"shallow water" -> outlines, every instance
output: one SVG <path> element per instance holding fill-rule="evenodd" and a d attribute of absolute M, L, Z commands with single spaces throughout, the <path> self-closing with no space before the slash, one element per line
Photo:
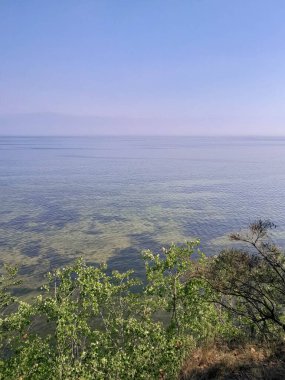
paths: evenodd
<path fill-rule="evenodd" d="M 142 267 L 140 251 L 146 248 L 158 249 L 163 245 L 196 237 L 200 237 L 202 248 L 206 254 L 214 254 L 229 243 L 227 237 L 228 233 L 246 226 L 250 221 L 260 217 L 272 219 L 278 226 L 276 238 L 280 244 L 285 244 L 285 138 L 135 137 L 94 137 L 90 138 L 26 137 L 0 137 L 0 261 L 20 265 L 20 274 L 24 277 L 23 291 L 28 291 L 43 282 L 43 274 L 59 265 L 65 265 L 81 255 L 90 263 L 107 261 L 110 267 L 123 270 L 134 266 L 139 273 Z"/>

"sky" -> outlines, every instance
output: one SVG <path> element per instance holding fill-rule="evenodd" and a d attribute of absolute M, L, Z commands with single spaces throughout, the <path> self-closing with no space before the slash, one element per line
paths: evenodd
<path fill-rule="evenodd" d="M 0 135 L 94 135 L 98 134 L 171 135 L 285 135 L 285 0 L 61 0 L 0 0 Z"/>

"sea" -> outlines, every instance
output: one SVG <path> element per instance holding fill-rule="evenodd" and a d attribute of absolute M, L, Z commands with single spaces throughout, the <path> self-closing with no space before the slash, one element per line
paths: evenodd
<path fill-rule="evenodd" d="M 143 277 L 142 251 L 147 248 L 157 252 L 173 242 L 178 244 L 195 239 L 200 239 L 200 249 L 207 255 L 214 255 L 232 245 L 228 237 L 231 232 L 243 229 L 256 219 L 269 219 L 277 225 L 272 237 L 281 246 L 285 246 L 285 137 L 210 137 L 136 136 L 98 136 L 94 137 L 0 137 L 0 264 L 17 265 L 22 282 L 21 291 L 24 296 L 34 294 L 45 280 L 45 274 L 59 267 L 69 265 L 81 256 L 90 264 L 107 263 L 109 268 L 122 271 L 132 268 Z"/>

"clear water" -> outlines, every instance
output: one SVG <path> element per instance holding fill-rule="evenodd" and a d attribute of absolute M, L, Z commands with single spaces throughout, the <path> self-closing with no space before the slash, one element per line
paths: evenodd
<path fill-rule="evenodd" d="M 176 137 L 93 137 L 89 138 L 27 137 L 0 137 L 0 261 L 20 265 L 20 273 L 24 280 L 23 288 L 28 292 L 42 282 L 44 273 L 57 266 L 66 264 L 83 255 L 89 263 L 107 261 L 111 268 L 123 270 L 133 266 L 139 273 L 142 267 L 140 251 L 146 248 L 157 249 L 172 242 L 179 242 L 199 236 L 204 252 L 209 255 L 216 253 L 228 243 L 228 232 L 245 227 L 250 221 L 260 217 L 272 219 L 278 226 L 276 238 L 281 245 L 285 242 L 285 138 L 220 138 Z"/>

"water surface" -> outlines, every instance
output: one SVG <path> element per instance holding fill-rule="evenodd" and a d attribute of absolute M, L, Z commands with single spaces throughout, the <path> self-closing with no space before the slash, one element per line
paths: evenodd
<path fill-rule="evenodd" d="M 200 237 L 203 250 L 210 255 L 216 253 L 228 243 L 227 234 L 246 225 L 255 218 L 271 218 L 278 226 L 276 238 L 280 244 L 285 243 L 285 138 L 279 138 L 120 137 L 63 138 L 55 137 L 0 137 L 0 261 L 19 265 L 27 292 L 42 281 L 44 273 L 59 265 L 65 265 L 81 255 L 90 263 L 107 261 L 111 267 L 122 270 L 131 267 L 141 270 L 140 251 L 145 248 L 157 249 L 172 242 L 179 242 L 196 237 Z"/>

